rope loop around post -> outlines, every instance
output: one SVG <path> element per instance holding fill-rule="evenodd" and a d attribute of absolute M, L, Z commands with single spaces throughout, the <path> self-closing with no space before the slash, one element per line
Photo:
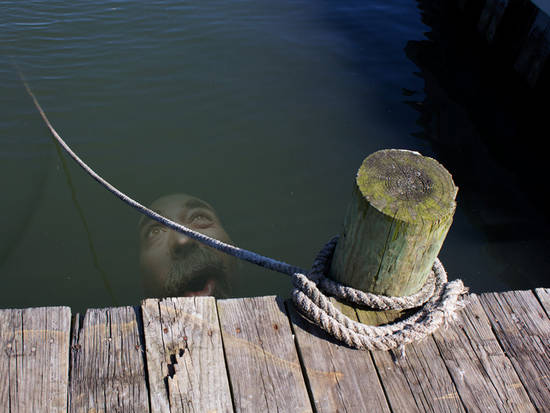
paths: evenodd
<path fill-rule="evenodd" d="M 448 283 L 446 271 L 438 258 L 434 263 L 431 273 L 422 289 L 416 294 L 406 297 L 390 297 L 367 293 L 342 285 L 326 277 L 338 237 L 333 237 L 318 254 L 308 275 L 297 272 L 292 275 L 294 287 L 292 298 L 300 313 L 334 337 L 352 347 L 364 350 L 387 350 L 399 348 L 414 341 L 418 341 L 433 333 L 450 318 L 454 317 L 455 311 L 463 306 L 461 296 L 467 293 L 467 289 L 459 279 Z M 369 326 L 350 319 L 335 307 L 324 293 L 357 304 L 379 310 L 398 310 L 418 308 L 416 312 L 402 320 L 381 326 Z"/>

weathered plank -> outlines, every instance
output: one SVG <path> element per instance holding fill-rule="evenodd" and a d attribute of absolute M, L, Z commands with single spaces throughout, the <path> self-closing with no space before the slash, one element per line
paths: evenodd
<path fill-rule="evenodd" d="M 239 412 L 266 412 L 277 411 L 308 412 L 312 410 L 290 326 L 282 300 L 271 296 L 265 297 L 221 300 L 217 302 L 220 321 L 235 410 Z"/>
<path fill-rule="evenodd" d="M 88 310 L 81 325 L 79 317 L 76 318 L 71 346 L 71 373 L 69 389 L 69 412 L 109 412 L 113 411 L 136 412 L 149 412 L 149 404 L 144 365 L 142 327 L 137 307 L 121 307 L 119 308 L 95 309 Z"/>
<path fill-rule="evenodd" d="M 547 411 L 550 404 L 550 320 L 535 296 L 531 291 L 513 291 L 502 293 L 487 293 L 480 296 L 481 303 L 491 323 L 493 329 L 505 353 L 510 360 L 536 408 L 540 411 Z"/>
<path fill-rule="evenodd" d="M 317 326 L 312 325 L 297 312 L 292 302 L 287 301 L 287 307 L 296 337 L 298 350 L 303 364 L 308 384 L 314 403 L 316 412 L 359 412 L 363 411 L 384 412 L 390 412 L 389 407 L 372 360 L 370 353 L 350 348 L 336 341 Z M 347 314 L 351 319 L 357 320 L 354 310 L 352 314 Z M 342 310 L 342 305 L 333 300 L 334 304 Z"/>
<path fill-rule="evenodd" d="M 459 392 L 460 397 L 468 411 L 489 412 L 536 412 L 510 361 L 505 355 L 492 331 L 488 320 L 476 295 L 472 294 L 468 298 L 468 302 L 465 308 L 457 314 L 457 320 L 449 324 L 448 328 L 443 328 L 435 332 L 433 336 L 449 372 Z"/>
<path fill-rule="evenodd" d="M 83 321 L 76 319 L 70 353 L 72 371 L 68 380 L 70 310 L 65 307 L 0 311 L 0 412 L 65 411 L 149 411 L 143 350 L 146 342 L 153 411 L 306 411 L 329 411 L 465 411 L 546 411 L 550 403 L 550 318 L 550 289 L 537 289 L 536 293 L 525 291 L 470 296 L 470 302 L 453 323 L 422 342 L 407 346 L 405 358 L 401 359 L 398 352 L 362 352 L 340 345 L 298 315 L 292 307 L 288 307 L 302 364 L 299 360 L 285 308 L 281 301 L 272 297 L 226 300 L 218 301 L 221 332 L 214 299 L 203 297 L 144 301 L 145 343 L 138 308 L 129 307 L 88 311 Z M 383 322 L 388 318 L 384 313 L 356 311 L 360 321 Z M 354 309 L 342 307 L 348 316 L 354 317 Z M 313 401 L 307 396 L 306 381 Z M 224 360 L 223 347 L 227 358 L 227 372 Z"/>
<path fill-rule="evenodd" d="M 52 412 L 65 412 L 67 408 L 67 400 L 69 365 L 70 307 L 50 307 L 48 308 L 31 308 L 23 310 L 0 310 L 0 411 L 5 412 L 31 413 L 43 411 Z"/>
<path fill-rule="evenodd" d="M 541 304 L 545 310 L 547 315 L 550 317 L 550 289 L 542 288 L 538 288 L 534 290 Z"/>
<path fill-rule="evenodd" d="M 371 352 L 383 386 L 391 408 L 393 412 L 461 412 L 465 411 L 456 387 L 453 382 L 433 338 L 431 336 L 418 343 L 406 345 L 406 356 L 402 357 L 399 351 L 375 351 Z M 364 323 L 373 323 L 374 312 L 368 312 L 364 315 L 363 311 L 357 310 L 359 320 Z M 377 312 L 377 324 L 382 324 L 388 322 L 388 317 L 382 312 Z"/>
<path fill-rule="evenodd" d="M 148 377 L 149 378 L 152 412 L 229 412 L 233 410 L 215 301 L 214 297 L 191 297 L 187 298 L 168 298 L 163 300 L 149 299 L 142 302 L 142 309 L 146 347 Z"/>

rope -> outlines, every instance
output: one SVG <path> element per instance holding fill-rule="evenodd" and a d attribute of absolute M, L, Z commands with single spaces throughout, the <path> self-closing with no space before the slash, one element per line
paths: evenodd
<path fill-rule="evenodd" d="M 401 348 L 404 352 L 404 345 L 421 340 L 436 331 L 441 325 L 455 316 L 455 311 L 463 306 L 461 296 L 467 292 L 461 280 L 447 282 L 447 274 L 439 259 L 435 260 L 431 273 L 420 293 L 407 297 L 386 297 L 362 292 L 339 284 L 329 279 L 325 275 L 329 267 L 338 237 L 334 237 L 325 245 L 316 258 L 309 274 L 297 273 L 293 274 L 292 280 L 295 288 L 292 292 L 292 299 L 299 311 L 307 318 L 337 339 L 352 347 L 364 350 L 387 350 Z M 420 306 L 417 311 L 403 320 L 380 326 L 369 326 L 355 321 L 341 313 L 321 291 L 329 292 L 335 297 L 351 301 L 374 309 L 387 310 L 398 310 L 414 308 Z"/>
<path fill-rule="evenodd" d="M 270 258 L 248 250 L 239 248 L 212 238 L 188 228 L 169 219 L 144 206 L 121 191 L 105 180 L 84 162 L 65 142 L 52 125 L 38 101 L 29 86 L 20 70 L 17 68 L 18 74 L 27 92 L 32 99 L 35 105 L 46 125 L 55 139 L 63 148 L 67 153 L 82 169 L 107 190 L 116 196 L 125 203 L 141 213 L 173 230 L 183 234 L 208 246 L 233 256 L 239 259 L 244 260 L 265 268 L 286 274 L 291 275 L 297 272 L 305 272 L 300 268 L 278 260 Z"/>
<path fill-rule="evenodd" d="M 434 262 L 432 271 L 426 283 L 418 293 L 407 297 L 388 297 L 367 293 L 344 286 L 326 277 L 338 237 L 331 239 L 319 253 L 314 262 L 311 271 L 307 272 L 300 268 L 266 256 L 222 242 L 190 229 L 159 214 L 136 201 L 105 180 L 91 168 L 70 148 L 53 127 L 18 67 L 14 64 L 22 83 L 52 135 L 68 154 L 81 168 L 101 185 L 128 205 L 150 218 L 169 228 L 217 250 L 265 268 L 292 276 L 293 285 L 292 298 L 299 311 L 306 317 L 336 338 L 352 347 L 365 350 L 388 350 L 403 346 L 413 341 L 417 341 L 432 333 L 451 317 L 462 304 L 459 297 L 467 291 L 461 280 L 448 283 L 446 272 L 438 259 Z M 378 327 L 364 325 L 348 318 L 339 311 L 321 291 L 356 304 L 382 310 L 402 310 L 421 306 L 417 312 L 402 321 Z"/>

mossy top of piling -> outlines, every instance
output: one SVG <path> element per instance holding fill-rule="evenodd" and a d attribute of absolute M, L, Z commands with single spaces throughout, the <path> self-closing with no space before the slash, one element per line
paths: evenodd
<path fill-rule="evenodd" d="M 365 199 L 378 210 L 394 219 L 411 223 L 420 219 L 424 221 L 437 221 L 446 217 L 453 213 L 456 206 L 455 198 L 458 190 L 453 181 L 451 175 L 442 165 L 432 158 L 425 157 L 416 152 L 405 150 L 388 149 L 376 152 L 366 158 L 363 162 L 357 174 L 356 182 L 359 190 Z"/>

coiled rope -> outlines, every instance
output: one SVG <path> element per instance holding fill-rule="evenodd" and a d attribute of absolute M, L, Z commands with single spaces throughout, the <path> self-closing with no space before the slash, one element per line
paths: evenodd
<path fill-rule="evenodd" d="M 222 242 L 190 229 L 167 218 L 146 207 L 119 190 L 104 179 L 91 168 L 70 148 L 53 127 L 20 70 L 15 65 L 19 76 L 26 90 L 52 135 L 74 161 L 88 174 L 107 190 L 141 213 L 169 228 L 217 250 L 268 269 L 290 275 L 294 286 L 292 298 L 299 311 L 307 318 L 336 338 L 355 348 L 366 350 L 386 350 L 398 348 L 403 349 L 405 344 L 422 339 L 432 333 L 451 317 L 461 305 L 460 297 L 467 292 L 461 280 L 447 282 L 447 275 L 440 261 L 436 258 L 431 273 L 422 289 L 416 294 L 406 297 L 388 297 L 363 292 L 337 283 L 326 276 L 338 237 L 332 238 L 318 254 L 309 272 L 284 262 Z M 393 309 L 398 310 L 409 309 L 421 306 L 418 311 L 401 321 L 381 326 L 368 326 L 350 319 L 340 312 L 321 291 L 354 303 L 375 309 L 386 310 Z"/>
<path fill-rule="evenodd" d="M 419 341 L 436 331 L 441 325 L 454 317 L 457 310 L 464 305 L 461 296 L 468 291 L 461 280 L 447 281 L 447 273 L 437 257 L 425 284 L 418 293 L 405 297 L 390 297 L 367 293 L 344 286 L 326 277 L 338 237 L 333 237 L 319 253 L 314 262 L 311 270 L 307 275 L 299 273 L 293 274 L 293 283 L 295 287 L 292 293 L 293 301 L 304 316 L 336 338 L 352 347 L 364 350 L 387 350 L 399 348 L 404 352 L 404 345 L 415 341 Z M 377 310 L 402 310 L 420 307 L 417 311 L 403 320 L 380 326 L 370 326 L 352 320 L 339 311 L 321 291 L 331 294 L 335 297 Z"/>

